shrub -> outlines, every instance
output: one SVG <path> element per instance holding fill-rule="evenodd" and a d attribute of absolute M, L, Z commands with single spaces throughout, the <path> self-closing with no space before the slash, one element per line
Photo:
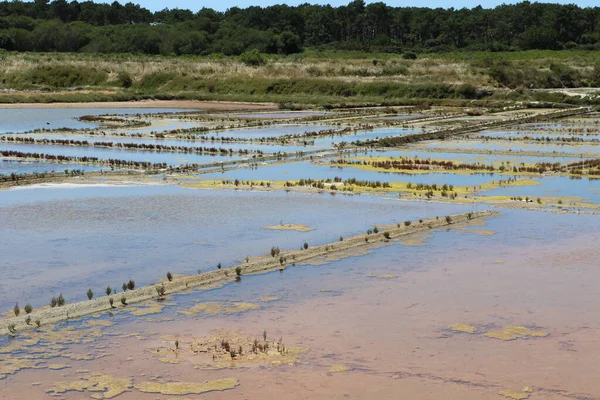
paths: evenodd
<path fill-rule="evenodd" d="M 375 226 L 373 229 L 373 233 L 377 234 L 379 231 L 377 227 Z"/>
<path fill-rule="evenodd" d="M 452 222 L 452 218 L 450 216 L 446 216 L 445 219 L 448 224 L 451 224 Z"/>
<path fill-rule="evenodd" d="M 171 282 L 173 280 L 173 276 L 171 272 L 168 272 L 166 276 L 169 282 Z"/>
<path fill-rule="evenodd" d="M 128 88 L 132 86 L 133 82 L 133 77 L 127 72 L 123 71 L 118 73 L 117 80 L 121 85 L 124 88 Z"/>
<path fill-rule="evenodd" d="M 36 319 L 35 322 L 36 326 L 39 328 L 41 325 L 41 321 L 40 319 Z"/>
<path fill-rule="evenodd" d="M 112 292 L 112 290 L 110 286 L 107 286 L 106 290 L 105 291 L 106 295 L 109 296 Z"/>
<path fill-rule="evenodd" d="M 130 279 L 128 283 L 127 284 L 127 289 L 132 290 L 134 290 L 135 286 L 135 282 L 134 281 Z"/>
<path fill-rule="evenodd" d="M 31 324 L 31 317 L 29 316 L 27 316 L 25 320 L 26 324 L 29 325 Z"/>
<path fill-rule="evenodd" d="M 304 250 L 307 250 L 309 246 L 307 242 L 304 242 L 303 246 Z"/>
<path fill-rule="evenodd" d="M 239 265 L 238 267 L 236 267 L 235 271 L 237 276 L 240 276 L 242 271 L 242 269 Z"/>
<path fill-rule="evenodd" d="M 17 302 L 14 307 L 13 309 L 15 316 L 19 316 L 20 312 L 20 308 L 18 304 L 18 302 Z"/>
<path fill-rule="evenodd" d="M 343 241 L 344 240 L 343 236 L 340 236 L 339 239 L 339 241 Z"/>
<path fill-rule="evenodd" d="M 86 293 L 89 301 L 90 300 L 92 299 L 94 294 L 91 288 L 89 289 L 88 289 L 87 293 Z"/>
<path fill-rule="evenodd" d="M 252 49 L 252 50 L 244 52 L 240 57 L 240 61 L 245 64 L 251 66 L 257 66 L 264 65 L 266 62 L 266 58 L 256 49 Z"/>
<path fill-rule="evenodd" d="M 390 233 L 388 232 L 384 232 L 383 235 L 386 239 L 390 239 Z"/>
<path fill-rule="evenodd" d="M 111 298 L 109 298 L 109 303 L 111 307 L 111 308 L 115 308 L 113 304 L 114 304 L 114 300 L 111 296 Z"/>
<path fill-rule="evenodd" d="M 217 266 L 218 269 L 221 269 L 222 267 L 221 263 L 218 263 Z"/>
<path fill-rule="evenodd" d="M 59 307 L 64 306 L 65 302 L 65 300 L 62 294 L 62 292 L 57 299 L 57 303 Z"/>
<path fill-rule="evenodd" d="M 33 310 L 33 307 L 28 302 L 24 308 L 24 309 L 26 313 L 26 314 L 30 314 Z"/>
<path fill-rule="evenodd" d="M 57 301 L 56 297 L 52 297 L 50 304 L 50 305 L 52 308 L 56 307 L 57 303 Z"/>
<path fill-rule="evenodd" d="M 165 287 L 162 285 L 158 286 L 155 287 L 156 291 L 159 297 L 163 297 L 165 293 Z"/>
<path fill-rule="evenodd" d="M 407 51 L 409 52 L 405 52 L 402 56 L 403 59 L 409 60 L 413 60 L 417 59 L 417 54 L 411 51 Z"/>
<path fill-rule="evenodd" d="M 125 296 L 122 296 L 120 300 L 120 301 L 123 306 L 127 305 L 127 302 Z"/>
<path fill-rule="evenodd" d="M 411 225 L 411 221 L 408 220 L 404 222 L 404 225 L 407 227 Z"/>
<path fill-rule="evenodd" d="M 122 289 L 124 293 L 127 289 L 127 283 L 123 283 L 122 288 Z"/>

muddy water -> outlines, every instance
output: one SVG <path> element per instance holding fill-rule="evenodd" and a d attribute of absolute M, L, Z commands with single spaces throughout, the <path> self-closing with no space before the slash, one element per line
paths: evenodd
<path fill-rule="evenodd" d="M 229 391 L 203 394 L 206 399 L 283 398 L 351 399 L 374 398 L 397 399 L 400 390 L 407 398 L 448 399 L 502 399 L 501 390 L 521 391 L 526 386 L 532 399 L 599 398 L 596 361 L 600 347 L 596 282 L 600 276 L 595 264 L 594 238 L 598 236 L 598 217 L 510 211 L 482 226 L 469 227 L 474 231 L 494 231 L 493 236 L 458 230 L 434 233 L 425 247 L 393 245 L 379 249 L 368 255 L 335 261 L 327 265 L 289 267 L 283 272 L 242 278 L 242 282 L 211 291 L 180 295 L 166 301 L 177 303 L 160 314 L 134 318 L 118 311 L 114 317 L 102 317 L 117 324 L 99 330 L 104 336 L 87 335 L 91 343 L 67 344 L 63 356 L 46 360 L 46 364 L 61 363 L 70 367 L 62 370 L 24 370 L 6 378 L 0 398 L 39 398 L 58 381 L 74 381 L 94 371 L 131 379 L 133 383 L 156 380 L 200 382 L 231 377 L 238 379 L 241 385 Z M 245 330 L 259 339 L 266 328 L 269 337 L 282 338 L 288 347 L 304 347 L 310 351 L 299 356 L 297 365 L 250 364 L 218 370 L 195 369 L 195 356 L 183 356 L 180 364 L 161 363 L 151 350 L 157 347 L 171 346 L 178 337 L 182 350 L 193 337 L 206 336 L 214 329 Z M 258 304 L 259 308 L 241 314 L 187 317 L 175 312 L 192 304 L 207 301 L 240 301 Z M 505 341 L 485 335 L 508 326 L 522 326 L 543 334 Z M 117 398 L 130 399 L 166 399 L 172 397 L 142 393 L 132 388 Z M 460 323 L 477 328 L 473 334 L 452 331 L 447 326 Z M 89 398 L 94 392 L 71 392 L 61 395 L 66 399 Z M 100 357 L 90 361 L 75 361 L 69 352 Z M 397 277 L 382 280 L 367 274 L 389 274 Z M 19 354 L 21 358 L 38 350 L 35 345 Z M 335 365 L 351 368 L 344 372 L 330 372 Z M 134 334 L 138 337 L 106 336 L 119 333 Z M 271 302 L 260 302 L 266 296 L 280 298 Z M 71 323 L 70 326 L 89 325 L 88 321 Z M 163 316 L 174 320 L 158 322 Z"/>

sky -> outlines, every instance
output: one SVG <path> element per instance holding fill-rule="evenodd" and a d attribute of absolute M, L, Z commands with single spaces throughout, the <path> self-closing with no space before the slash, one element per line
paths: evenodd
<path fill-rule="evenodd" d="M 122 0 L 119 2 L 124 3 L 128 1 L 142 5 L 152 11 L 157 11 L 167 8 L 178 8 L 189 9 L 193 11 L 197 11 L 203 7 L 211 8 L 219 11 L 223 11 L 236 6 L 241 8 L 245 8 L 251 6 L 267 6 L 284 3 L 292 6 L 305 3 L 318 4 L 330 4 L 334 6 L 347 5 L 351 0 L 310 1 L 306 0 L 221 0 L 215 1 L 171 0 L 167 2 L 163 0 Z M 463 7 L 472 8 L 480 5 L 485 8 L 492 8 L 504 3 L 509 4 L 515 3 L 518 1 L 488 0 L 463 0 L 450 2 L 446 0 L 406 0 L 398 1 L 391 0 L 383 2 L 391 6 L 400 7 L 426 7 L 435 8 L 439 7 L 446 8 L 453 7 L 458 9 Z M 593 7 L 599 5 L 597 0 L 552 0 L 548 1 L 540 1 L 545 3 L 576 4 L 582 7 Z M 372 1 L 366 0 L 367 4 Z"/>

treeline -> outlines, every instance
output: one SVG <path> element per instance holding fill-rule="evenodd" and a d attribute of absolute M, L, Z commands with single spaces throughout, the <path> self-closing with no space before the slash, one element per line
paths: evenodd
<path fill-rule="evenodd" d="M 524 2 L 513 5 L 502 5 L 493 9 L 442 9 L 390 7 L 380 2 L 367 5 L 363 0 L 356 0 L 345 6 L 337 7 L 305 4 L 295 7 L 280 5 L 266 7 L 232 8 L 223 13 L 204 8 L 197 12 L 175 9 L 153 12 L 132 3 L 97 4 L 91 1 L 37 0 L 31 2 L 13 1 L 0 2 L 0 47 L 7 50 L 109 53 L 140 53 L 172 55 L 221 53 L 227 55 L 238 55 L 253 48 L 263 53 L 287 54 L 300 52 L 306 47 L 333 49 L 399 52 L 440 52 L 458 49 L 469 50 L 502 51 L 536 49 L 600 49 L 600 8 L 581 8 L 575 5 L 544 4 Z"/>

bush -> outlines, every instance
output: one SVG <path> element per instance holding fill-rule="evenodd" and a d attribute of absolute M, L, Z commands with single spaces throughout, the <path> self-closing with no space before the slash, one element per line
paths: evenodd
<path fill-rule="evenodd" d="M 375 226 L 373 229 L 373 233 L 377 234 L 379 231 L 377 227 Z"/>
<path fill-rule="evenodd" d="M 112 288 L 109 286 L 107 286 L 107 288 L 105 290 L 106 295 L 109 296 L 112 292 Z"/>
<path fill-rule="evenodd" d="M 135 286 L 135 282 L 134 281 L 130 279 L 130 280 L 127 284 L 127 289 L 132 290 L 134 290 Z"/>
<path fill-rule="evenodd" d="M 236 266 L 235 272 L 236 270 L 236 275 L 239 276 L 241 275 L 242 269 L 239 265 L 237 268 Z"/>
<path fill-rule="evenodd" d="M 62 294 L 62 292 L 57 299 L 57 304 L 59 307 L 64 306 L 65 302 L 65 300 Z"/>
<path fill-rule="evenodd" d="M 166 276 L 169 282 L 171 282 L 173 280 L 173 276 L 171 272 L 168 272 Z"/>
<path fill-rule="evenodd" d="M 53 308 L 57 306 L 57 301 L 56 297 L 52 297 L 50 304 L 51 307 Z"/>
<path fill-rule="evenodd" d="M 445 218 L 447 223 L 450 224 L 452 223 L 452 218 L 450 216 L 446 216 Z"/>
<path fill-rule="evenodd" d="M 24 308 L 24 309 L 27 314 L 29 314 L 33 311 L 33 307 L 28 302 Z"/>
<path fill-rule="evenodd" d="M 307 242 L 304 242 L 303 246 L 304 250 L 307 250 L 309 246 Z"/>
<path fill-rule="evenodd" d="M 18 302 L 17 302 L 14 307 L 13 309 L 13 313 L 14 311 L 15 316 L 19 316 L 20 312 L 20 308 L 18 304 Z"/>
<path fill-rule="evenodd" d="M 252 50 L 244 52 L 240 57 L 240 61 L 245 64 L 251 66 L 260 66 L 265 64 L 266 62 L 266 58 L 256 49 L 252 49 Z"/>
<path fill-rule="evenodd" d="M 411 225 L 411 221 L 408 220 L 404 222 L 404 225 L 407 227 Z"/>
<path fill-rule="evenodd" d="M 411 51 L 407 51 L 409 52 L 405 52 L 402 56 L 403 59 L 409 60 L 413 60 L 417 59 L 417 54 Z"/>
<path fill-rule="evenodd" d="M 165 293 L 165 287 L 162 285 L 158 286 L 155 287 L 156 291 L 159 297 L 163 297 Z"/>
<path fill-rule="evenodd" d="M 217 266 L 218 269 L 221 269 L 222 267 L 221 263 L 218 263 Z"/>
<path fill-rule="evenodd" d="M 123 88 L 128 88 L 132 86 L 133 82 L 133 77 L 127 72 L 122 71 L 121 73 L 120 71 L 117 77 L 117 80 Z"/>
<path fill-rule="evenodd" d="M 127 302 L 125 296 L 122 296 L 120 300 L 120 301 L 123 306 L 127 305 Z"/>
<path fill-rule="evenodd" d="M 92 299 L 94 294 L 91 288 L 89 289 L 88 289 L 87 293 L 86 293 L 89 301 L 90 300 Z"/>
<path fill-rule="evenodd" d="M 390 233 L 388 232 L 384 232 L 383 235 L 385 238 L 386 239 L 390 239 Z"/>
<path fill-rule="evenodd" d="M 124 293 L 127 289 L 127 283 L 123 283 L 122 285 L 122 289 Z"/>

